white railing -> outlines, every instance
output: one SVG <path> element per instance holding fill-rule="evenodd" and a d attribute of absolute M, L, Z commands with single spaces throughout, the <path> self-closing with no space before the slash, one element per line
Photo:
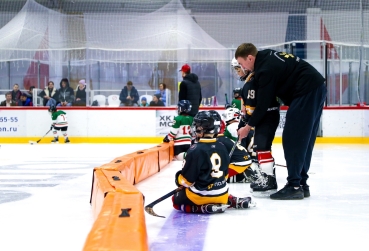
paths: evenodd
<path fill-rule="evenodd" d="M 99 106 L 119 106 L 120 100 L 119 102 L 119 97 L 121 90 L 89 90 L 91 91 L 86 91 L 86 100 L 88 100 L 87 105 L 90 106 L 93 102 L 95 100 L 94 97 L 98 96 L 102 97 L 104 101 L 103 102 L 99 102 Z M 34 88 L 33 91 L 33 106 L 43 106 L 43 98 L 42 98 L 38 96 L 41 92 L 44 89 L 40 89 Z M 140 97 L 144 95 L 154 95 L 156 91 L 157 90 L 153 90 L 149 89 L 151 90 L 138 90 L 139 95 Z M 5 95 L 7 92 L 11 92 L 13 90 L 6 90 L 2 89 L 4 90 L 0 90 L 0 102 L 4 100 L 5 100 Z M 169 91 L 167 91 L 166 94 L 166 106 L 170 106 L 171 102 L 171 96 Z M 25 90 L 21 90 L 19 91 L 27 93 L 29 91 Z M 111 96 L 114 95 L 115 99 L 112 96 L 109 100 L 109 96 Z"/>

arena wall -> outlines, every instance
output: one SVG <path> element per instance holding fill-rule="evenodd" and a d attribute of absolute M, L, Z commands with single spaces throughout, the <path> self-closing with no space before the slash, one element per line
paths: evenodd
<path fill-rule="evenodd" d="M 67 113 L 68 119 L 68 134 L 72 143 L 160 143 L 165 135 L 170 131 L 173 119 L 177 114 L 176 108 L 125 108 L 103 107 L 68 107 L 62 109 Z M 322 137 L 317 138 L 317 143 L 368 143 L 369 131 L 369 107 L 360 107 L 352 106 L 350 107 L 328 107 L 324 109 L 321 123 Z M 0 143 L 27 143 L 31 140 L 38 140 L 50 129 L 51 121 L 51 117 L 46 107 L 34 107 L 26 108 L 22 107 L 10 108 L 5 107 L 0 109 Z M 285 120 L 286 108 L 281 108 L 281 115 L 280 124 L 277 130 L 275 142 L 281 142 L 281 137 Z M 214 109 L 221 113 L 224 111 L 224 107 L 203 107 L 204 110 Z M 52 136 L 51 132 L 39 143 L 50 143 Z"/>

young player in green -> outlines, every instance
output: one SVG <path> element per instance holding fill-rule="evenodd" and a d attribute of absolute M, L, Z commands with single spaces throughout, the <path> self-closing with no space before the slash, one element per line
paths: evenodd
<path fill-rule="evenodd" d="M 234 96 L 232 101 L 231 104 L 232 107 L 235 108 L 239 109 L 241 112 L 242 104 L 242 98 L 241 96 L 242 88 L 241 88 L 238 87 L 233 90 L 233 94 Z"/>
<path fill-rule="evenodd" d="M 174 142 L 174 156 L 176 160 L 183 160 L 187 151 L 191 145 L 191 126 L 193 121 L 193 117 L 188 115 L 191 110 L 191 105 L 190 101 L 186 100 L 180 100 L 177 105 L 178 109 L 178 115 L 174 119 L 173 125 L 171 129 L 169 134 L 164 137 L 163 141 L 168 142 L 172 139 Z"/>
<path fill-rule="evenodd" d="M 66 143 L 70 143 L 67 132 L 68 126 L 67 116 L 65 112 L 60 110 L 58 112 L 55 106 L 50 106 L 49 110 L 48 110 L 51 114 L 52 120 L 52 124 L 50 129 L 53 130 L 54 139 L 50 142 L 55 143 L 59 143 L 58 134 L 57 130 L 58 131 L 61 131 L 63 136 L 64 136 L 65 142 Z"/>

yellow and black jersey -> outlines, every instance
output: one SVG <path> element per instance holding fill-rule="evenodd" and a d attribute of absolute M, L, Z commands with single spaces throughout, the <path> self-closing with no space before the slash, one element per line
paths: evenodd
<path fill-rule="evenodd" d="M 235 148 L 231 156 L 230 157 L 230 163 L 228 167 L 229 177 L 231 177 L 237 174 L 240 174 L 244 172 L 250 166 L 252 162 L 251 157 L 248 151 L 241 144 L 237 143 Z M 234 143 L 234 141 L 227 137 L 221 134 L 217 136 L 217 140 L 226 146 L 228 153 L 230 153 L 233 147 Z"/>
<path fill-rule="evenodd" d="M 207 139 L 201 138 L 197 144 L 193 144 L 187 152 L 182 171 L 178 178 L 178 183 L 186 187 L 186 194 L 188 198 L 196 204 L 200 205 L 208 203 L 219 203 L 226 204 L 228 197 L 228 186 L 226 181 L 228 174 L 229 157 L 226 147 L 215 139 Z"/>
<path fill-rule="evenodd" d="M 246 112 L 244 119 L 244 122 L 247 123 L 253 113 L 258 102 L 257 97 L 257 88 L 256 84 L 254 80 L 254 72 L 253 72 L 248 75 L 248 76 L 245 81 L 245 83 L 242 89 L 241 97 L 242 97 Z M 279 113 L 279 109 L 280 105 L 276 98 L 275 98 L 268 108 L 267 111 L 278 111 Z"/>
<path fill-rule="evenodd" d="M 241 145 L 237 143 L 233 153 L 230 157 L 230 163 L 234 165 L 244 166 L 248 166 L 252 163 L 250 154 L 249 153 L 246 148 Z M 217 140 L 223 144 L 226 148 L 229 154 L 235 142 L 222 134 L 218 134 Z"/>

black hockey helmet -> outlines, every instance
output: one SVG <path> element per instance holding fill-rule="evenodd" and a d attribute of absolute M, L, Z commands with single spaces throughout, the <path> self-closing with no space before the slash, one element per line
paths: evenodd
<path fill-rule="evenodd" d="M 220 121 L 215 121 L 214 117 L 210 111 L 201 111 L 196 114 L 196 115 L 193 120 L 193 131 L 196 132 L 202 132 L 206 134 L 217 134 L 219 130 L 220 125 Z M 198 128 L 201 127 L 201 129 Z"/>
<path fill-rule="evenodd" d="M 178 109 L 178 113 L 180 114 L 181 113 L 189 113 L 191 110 L 192 106 L 190 101 L 188 100 L 180 100 L 177 105 Z"/>
<path fill-rule="evenodd" d="M 53 105 L 51 105 L 48 110 L 50 112 L 56 112 L 57 110 L 55 106 Z"/>
<path fill-rule="evenodd" d="M 243 88 L 238 87 L 234 89 L 233 92 L 234 94 L 239 93 L 237 94 L 241 95 L 242 89 Z"/>

